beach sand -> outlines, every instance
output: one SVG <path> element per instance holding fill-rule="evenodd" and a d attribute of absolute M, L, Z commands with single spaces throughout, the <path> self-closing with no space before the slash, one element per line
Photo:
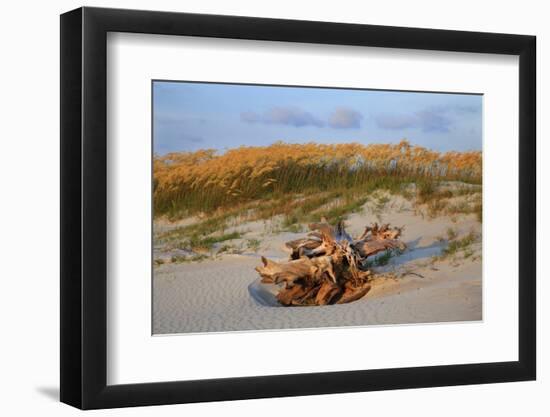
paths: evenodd
<path fill-rule="evenodd" d="M 262 244 L 254 251 L 245 249 L 239 254 L 226 254 L 199 262 L 169 263 L 154 267 L 153 288 L 153 334 L 214 332 L 398 324 L 472 321 L 482 319 L 482 266 L 480 241 L 470 246 L 468 255 L 447 256 L 443 259 L 435 259 L 449 243 L 446 239 L 448 229 L 453 227 L 459 238 L 471 232 L 481 235 L 481 225 L 472 214 L 431 218 L 417 211 L 402 197 L 392 196 L 382 213 L 366 203 L 361 213 L 350 214 L 346 222 L 347 231 L 356 236 L 369 224 L 375 221 L 388 222 L 396 226 L 406 225 L 402 238 L 409 248 L 402 254 L 392 259 L 388 265 L 374 269 L 377 274 L 370 292 L 360 300 L 348 304 L 317 307 L 276 307 L 261 305 L 251 296 L 248 286 L 259 279 L 254 267 L 259 265 L 261 254 L 273 260 L 285 260 L 289 257 L 283 242 L 304 236 L 305 232 L 297 233 L 286 232 L 270 233 L 270 225 L 263 221 L 238 224 L 231 229 L 245 233 L 244 239 L 259 239 Z"/>

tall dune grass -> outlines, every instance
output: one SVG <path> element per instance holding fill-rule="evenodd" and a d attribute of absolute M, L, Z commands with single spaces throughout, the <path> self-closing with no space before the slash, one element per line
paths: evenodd
<path fill-rule="evenodd" d="M 379 188 L 394 188 L 409 182 L 424 183 L 436 180 L 457 180 L 474 183 L 481 183 L 482 167 L 481 151 L 438 153 L 419 146 L 413 146 L 404 140 L 395 145 L 387 144 L 363 145 L 355 143 L 329 145 L 312 143 L 304 144 L 290 144 L 278 142 L 270 146 L 258 147 L 241 147 L 219 154 L 214 150 L 200 150 L 196 152 L 172 153 L 154 158 L 154 216 L 166 215 L 174 217 L 199 213 L 209 213 L 218 209 L 231 208 L 254 200 L 267 199 L 280 199 L 286 194 L 321 192 L 343 189 L 350 189 L 367 191 Z"/>

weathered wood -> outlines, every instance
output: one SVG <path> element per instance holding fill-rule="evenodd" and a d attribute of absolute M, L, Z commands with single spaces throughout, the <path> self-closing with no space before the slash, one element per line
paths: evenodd
<path fill-rule="evenodd" d="M 315 273 L 316 269 L 310 258 L 305 257 L 284 263 L 279 263 L 268 259 L 262 256 L 261 259 L 264 265 L 255 268 L 262 278 L 262 282 L 279 284 L 279 283 L 284 282 L 288 285 L 292 285 L 296 279 L 312 276 Z"/>
<path fill-rule="evenodd" d="M 338 295 L 341 291 L 340 287 L 334 283 L 330 281 L 324 281 L 321 285 L 319 290 L 315 298 L 315 305 L 325 305 L 330 303 L 332 299 L 334 299 L 336 295 Z"/>
<path fill-rule="evenodd" d="M 340 299 L 335 303 L 340 304 L 348 303 L 354 301 L 355 301 L 363 297 L 369 292 L 371 288 L 371 284 L 365 284 L 356 288 L 352 285 L 347 285 L 346 283 L 344 293 Z"/>
<path fill-rule="evenodd" d="M 293 300 L 299 298 L 305 294 L 307 290 L 300 286 L 297 285 L 290 288 L 286 288 L 281 290 L 277 295 L 277 299 L 282 305 L 288 306 L 292 304 Z"/>
<path fill-rule="evenodd" d="M 305 238 L 289 241 L 285 244 L 291 251 L 290 260 L 286 262 L 276 262 L 261 256 L 263 265 L 255 268 L 262 278 L 262 282 L 282 285 L 277 297 L 278 302 L 285 306 L 297 306 L 339 304 L 355 301 L 365 296 L 371 288 L 369 282 L 372 277 L 372 271 L 365 267 L 367 258 L 383 251 L 396 249 L 405 250 L 405 244 L 399 239 L 403 229 L 384 224 L 380 226 L 376 223 L 367 227 L 361 236 L 355 240 L 346 232 L 343 221 L 332 227 L 324 218 L 320 223 L 309 224 L 311 231 Z"/>
<path fill-rule="evenodd" d="M 357 252 L 361 258 L 365 259 L 368 257 L 390 249 L 395 249 L 404 250 L 405 248 L 404 243 L 396 239 L 385 239 L 381 240 L 365 240 L 354 243 L 354 248 Z"/>

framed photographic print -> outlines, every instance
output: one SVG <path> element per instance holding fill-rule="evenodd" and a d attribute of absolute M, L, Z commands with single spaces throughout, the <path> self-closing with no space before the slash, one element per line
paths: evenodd
<path fill-rule="evenodd" d="M 227 16 L 90 8 L 82 8 L 61 15 L 61 401 L 85 409 L 531 380 L 536 376 L 535 257 L 535 37 L 528 36 Z"/>

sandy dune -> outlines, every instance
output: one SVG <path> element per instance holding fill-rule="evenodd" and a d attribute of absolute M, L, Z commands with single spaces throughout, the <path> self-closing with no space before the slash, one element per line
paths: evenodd
<path fill-rule="evenodd" d="M 303 233 L 270 233 L 266 222 L 251 222 L 233 226 L 246 233 L 245 238 L 256 238 L 262 241 L 257 252 L 247 251 L 238 255 L 223 255 L 214 260 L 185 263 L 170 263 L 155 267 L 153 283 L 153 330 L 154 334 L 325 327 L 482 320 L 482 286 L 481 243 L 473 243 L 467 257 L 459 254 L 440 260 L 434 260 L 449 243 L 444 239 L 449 226 L 457 231 L 459 237 L 470 232 L 481 233 L 481 226 L 473 215 L 444 216 L 431 219 L 415 211 L 409 202 L 400 197 L 392 197 L 382 212 L 365 203 L 363 212 L 350 215 L 346 223 L 351 234 L 359 234 L 366 224 L 376 221 L 390 222 L 396 226 L 406 225 L 403 239 L 409 248 L 401 255 L 392 259 L 388 265 L 378 268 L 379 276 L 373 283 L 373 288 L 363 299 L 349 304 L 318 307 L 271 307 L 262 305 L 251 297 L 248 288 L 258 277 L 254 269 L 260 262 L 260 253 L 276 260 L 283 260 L 288 256 L 284 248 L 284 241 L 303 236 Z"/>

